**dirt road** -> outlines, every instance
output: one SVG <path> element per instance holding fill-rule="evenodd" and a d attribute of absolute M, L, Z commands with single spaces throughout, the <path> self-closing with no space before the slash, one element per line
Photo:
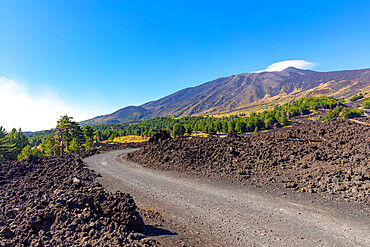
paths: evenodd
<path fill-rule="evenodd" d="M 122 155 L 133 150 L 119 150 L 92 156 L 84 160 L 89 167 L 102 175 L 100 182 L 109 190 L 120 190 L 131 194 L 140 208 L 156 208 L 173 228 L 168 230 L 176 231 L 180 236 L 186 236 L 193 245 L 225 246 L 370 246 L 370 218 L 368 205 L 345 202 L 341 200 L 326 200 L 318 194 L 302 194 L 273 187 L 259 188 L 239 183 L 231 183 L 227 181 L 194 177 L 190 175 L 171 172 L 167 172 L 148 169 L 122 159 Z M 169 236 L 158 240 L 171 247 L 177 244 L 168 242 Z"/>

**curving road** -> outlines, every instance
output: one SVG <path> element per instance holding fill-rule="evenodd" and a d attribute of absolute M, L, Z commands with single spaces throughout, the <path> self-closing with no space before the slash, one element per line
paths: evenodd
<path fill-rule="evenodd" d="M 120 156 L 134 150 L 118 150 L 89 157 L 84 160 L 89 167 L 102 175 L 99 182 L 109 190 L 120 190 L 131 194 L 138 205 L 143 208 L 154 208 L 162 212 L 164 216 L 176 225 L 181 227 L 192 236 L 210 240 L 202 242 L 202 245 L 237 246 L 370 246 L 370 219 L 368 206 L 354 203 L 348 203 L 341 200 L 325 200 L 321 195 L 299 193 L 288 191 L 275 187 L 257 188 L 238 183 L 231 183 L 227 181 L 193 177 L 193 176 L 174 172 L 160 171 L 145 168 L 124 159 Z"/>

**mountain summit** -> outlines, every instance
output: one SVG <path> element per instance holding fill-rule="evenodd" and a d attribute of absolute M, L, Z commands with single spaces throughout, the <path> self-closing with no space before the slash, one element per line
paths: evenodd
<path fill-rule="evenodd" d="M 315 71 L 307 70 L 300 69 L 290 66 L 292 67 L 289 67 L 281 71 L 285 72 L 289 72 L 302 73 L 310 73 Z"/>
<path fill-rule="evenodd" d="M 106 115 L 87 120 L 81 123 L 90 125 L 97 124 L 124 122 L 133 122 L 160 116 L 178 117 L 196 115 L 206 115 L 231 112 L 261 105 L 269 104 L 278 100 L 283 102 L 302 97 L 313 96 L 319 96 L 348 97 L 358 93 L 364 90 L 370 90 L 370 69 L 338 71 L 328 72 L 318 72 L 288 67 L 282 71 L 253 73 L 244 73 L 216 79 L 197 86 L 184 89 L 157 100 L 149 102 L 137 107 L 133 106 L 123 108 L 111 114 Z"/>

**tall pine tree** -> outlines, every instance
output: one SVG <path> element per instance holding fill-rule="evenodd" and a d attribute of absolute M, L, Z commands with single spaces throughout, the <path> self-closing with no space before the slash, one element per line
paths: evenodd
<path fill-rule="evenodd" d="M 11 140 L 10 140 L 8 135 L 4 128 L 1 125 L 0 128 L 0 162 L 1 162 L 5 160 L 12 159 L 15 153 L 15 148 L 16 148 L 15 144 L 11 143 Z"/>

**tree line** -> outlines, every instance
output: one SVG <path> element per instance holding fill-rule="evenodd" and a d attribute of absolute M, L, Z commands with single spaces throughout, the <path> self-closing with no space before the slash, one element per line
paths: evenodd
<path fill-rule="evenodd" d="M 0 127 L 0 162 L 6 160 L 22 160 L 31 155 L 40 157 L 45 156 L 53 156 L 82 149 L 90 149 L 94 148 L 94 129 L 90 126 L 85 126 L 81 127 L 78 122 L 73 121 L 68 115 L 63 115 L 57 122 L 56 128 L 48 131 L 44 131 L 34 139 L 24 134 L 21 130 L 17 131 L 14 129 L 9 133 L 2 127 Z M 41 140 L 36 145 L 34 144 L 35 140 Z"/>
<path fill-rule="evenodd" d="M 84 148 L 85 149 L 92 148 L 94 141 L 98 143 L 103 141 L 112 140 L 117 137 L 135 135 L 145 137 L 149 137 L 160 130 L 165 129 L 170 132 L 172 136 L 177 137 L 178 136 L 189 135 L 195 131 L 199 131 L 209 133 L 228 133 L 232 131 L 243 134 L 243 133 L 254 132 L 291 125 L 294 122 L 290 119 L 297 116 L 308 115 L 313 111 L 327 109 L 329 113 L 322 120 L 329 121 L 336 119 L 339 115 L 345 118 L 360 116 L 364 113 L 358 109 L 349 109 L 340 104 L 343 100 L 330 97 L 305 97 L 282 105 L 258 114 L 254 112 L 247 116 L 243 114 L 219 117 L 205 116 L 189 116 L 177 118 L 163 117 L 158 117 L 137 123 L 108 124 L 102 125 L 96 125 L 92 127 L 86 125 L 81 128 L 79 124 L 66 115 L 61 117 L 57 124 L 56 128 L 52 130 L 37 132 L 29 137 L 31 146 L 27 149 L 34 150 L 30 147 L 36 146 L 40 146 L 35 152 L 40 152 L 44 155 L 57 155 L 61 153 L 60 146 L 60 139 L 62 134 L 65 142 L 63 149 L 68 152 Z M 26 155 L 30 152 L 26 150 Z"/>
<path fill-rule="evenodd" d="M 200 131 L 210 133 L 228 133 L 232 131 L 243 133 L 253 132 L 286 126 L 292 124 L 291 118 L 297 116 L 310 114 L 312 110 L 325 109 L 333 109 L 340 104 L 340 100 L 330 97 L 308 97 L 299 99 L 289 103 L 284 104 L 269 111 L 265 111 L 259 114 L 253 113 L 248 116 L 242 115 L 234 115 L 226 117 L 216 117 L 190 116 L 178 118 L 163 117 L 159 117 L 143 121 L 139 123 L 110 124 L 102 125 L 97 125 L 93 127 L 96 135 L 96 140 L 112 140 L 116 137 L 131 135 L 150 136 L 154 133 L 162 129 L 166 129 L 174 137 L 192 133 L 194 131 Z"/>

